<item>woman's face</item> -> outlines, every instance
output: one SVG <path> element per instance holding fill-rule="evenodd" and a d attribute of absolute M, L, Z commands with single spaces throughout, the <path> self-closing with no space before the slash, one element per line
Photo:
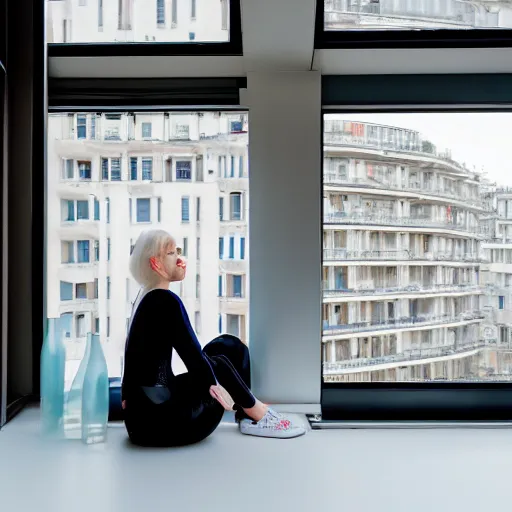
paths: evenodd
<path fill-rule="evenodd" d="M 175 242 L 170 242 L 165 250 L 163 255 L 160 259 L 167 278 L 168 278 L 170 282 L 182 281 L 186 275 L 186 263 L 181 254 L 181 249 L 177 248 Z"/>

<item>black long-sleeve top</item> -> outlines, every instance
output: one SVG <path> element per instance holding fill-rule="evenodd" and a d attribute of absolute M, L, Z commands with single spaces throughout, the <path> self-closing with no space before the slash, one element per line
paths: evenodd
<path fill-rule="evenodd" d="M 172 389 L 172 382 L 175 377 L 171 366 L 173 348 L 178 353 L 199 389 L 204 389 L 207 394 L 210 386 L 217 383 L 212 367 L 203 352 L 192 327 L 186 310 L 180 298 L 170 290 L 156 289 L 147 293 L 141 301 L 134 315 L 126 343 L 124 372 L 122 384 L 122 399 L 127 400 L 136 388 L 162 386 Z"/>

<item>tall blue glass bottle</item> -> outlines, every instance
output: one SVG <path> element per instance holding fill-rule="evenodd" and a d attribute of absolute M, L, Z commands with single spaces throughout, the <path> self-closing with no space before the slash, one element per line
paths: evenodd
<path fill-rule="evenodd" d="M 40 361 L 41 369 L 40 374 L 41 404 L 41 426 L 43 434 L 52 437 L 60 438 L 63 434 L 64 396 L 65 366 L 66 355 L 60 325 L 60 319 L 56 318 L 50 318 L 47 322 L 46 336 L 44 338 Z"/>
<path fill-rule="evenodd" d="M 82 441 L 87 444 L 98 443 L 105 442 L 107 433 L 108 416 L 109 408 L 109 389 L 108 370 L 104 354 L 101 345 L 99 335 L 92 335 L 90 352 L 84 378 L 82 397 Z"/>
<path fill-rule="evenodd" d="M 66 398 L 64 416 L 64 423 L 65 437 L 68 439 L 80 439 L 82 430 L 82 401 L 84 381 L 87 368 L 90 356 L 92 341 L 92 335 L 89 331 L 87 335 L 87 341 L 84 355 Z"/>

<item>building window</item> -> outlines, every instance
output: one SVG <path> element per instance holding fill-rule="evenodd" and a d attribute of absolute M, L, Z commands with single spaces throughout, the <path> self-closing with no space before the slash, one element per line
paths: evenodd
<path fill-rule="evenodd" d="M 104 119 L 104 139 L 106 140 L 117 141 L 121 140 L 120 132 L 121 122 L 121 114 L 105 114 Z"/>
<path fill-rule="evenodd" d="M 78 163 L 79 175 L 79 179 L 82 180 L 91 180 L 91 162 L 89 161 L 79 161 Z"/>
<path fill-rule="evenodd" d="M 100 254 L 99 248 L 100 248 L 99 240 L 95 240 L 94 243 L 94 247 L 95 261 L 99 261 L 100 257 L 99 258 Z"/>
<path fill-rule="evenodd" d="M 69 301 L 73 300 L 73 284 L 68 282 L 60 281 L 60 300 L 63 301 Z"/>
<path fill-rule="evenodd" d="M 74 161 L 71 159 L 68 159 L 64 160 L 64 179 L 66 179 L 70 180 L 74 179 Z"/>
<path fill-rule="evenodd" d="M 132 20 L 131 22 L 132 14 L 132 0 L 119 0 L 118 3 L 119 7 L 118 8 L 118 30 L 132 30 Z"/>
<path fill-rule="evenodd" d="M 96 114 L 92 114 L 91 117 L 91 121 L 90 125 L 91 129 L 90 138 L 93 140 L 97 139 L 96 138 Z"/>
<path fill-rule="evenodd" d="M 110 261 L 111 251 L 111 239 L 109 238 L 107 238 L 107 260 Z"/>
<path fill-rule="evenodd" d="M 78 115 L 77 118 L 77 137 L 80 141 L 87 138 L 87 116 L 85 115 Z"/>
<path fill-rule="evenodd" d="M 223 333 L 222 332 L 222 316 L 223 315 L 219 314 L 218 319 L 218 324 L 219 334 Z"/>
<path fill-rule="evenodd" d="M 153 159 L 151 158 L 143 158 L 142 161 L 142 180 L 147 181 L 151 181 L 152 179 Z"/>
<path fill-rule="evenodd" d="M 157 220 L 160 224 L 161 220 L 162 202 L 162 198 L 158 197 L 157 200 Z"/>
<path fill-rule="evenodd" d="M 200 260 L 201 253 L 200 248 L 201 250 L 200 243 L 200 237 L 197 237 L 196 240 L 196 256 L 197 260 Z"/>
<path fill-rule="evenodd" d="M 137 198 L 137 212 L 136 214 L 137 222 L 150 222 L 150 198 Z"/>
<path fill-rule="evenodd" d="M 107 223 L 110 223 L 110 199 L 108 198 L 106 198 L 106 211 Z"/>
<path fill-rule="evenodd" d="M 189 39 L 190 41 L 194 41 L 195 39 L 195 32 L 189 32 Z"/>
<path fill-rule="evenodd" d="M 88 220 L 89 218 L 89 201 L 80 200 L 78 201 L 77 202 L 77 220 Z"/>
<path fill-rule="evenodd" d="M 64 264 L 69 264 L 74 263 L 74 242 L 72 241 L 62 241 L 61 244 L 61 262 Z"/>
<path fill-rule="evenodd" d="M 230 129 L 231 133 L 242 133 L 243 131 L 243 121 L 239 120 L 235 121 L 231 121 L 230 124 Z"/>
<path fill-rule="evenodd" d="M 157 25 L 165 25 L 165 0 L 157 0 Z"/>
<path fill-rule="evenodd" d="M 229 244 L 229 257 L 230 259 L 234 259 L 234 253 L 235 241 L 234 237 L 230 237 Z"/>
<path fill-rule="evenodd" d="M 233 178 L 235 177 L 235 158 L 232 154 L 231 159 L 231 164 L 230 177 Z"/>
<path fill-rule="evenodd" d="M 99 334 L 100 332 L 100 321 L 99 317 L 96 317 L 94 321 L 95 323 L 95 334 Z"/>
<path fill-rule="evenodd" d="M 233 296 L 239 298 L 243 297 L 242 296 L 242 276 L 240 275 L 234 275 L 233 278 Z"/>
<path fill-rule="evenodd" d="M 221 237 L 219 239 L 219 259 L 223 259 L 224 253 L 224 239 L 225 238 Z"/>
<path fill-rule="evenodd" d="M 133 182 L 134 181 L 138 179 L 138 158 L 136 157 L 131 157 L 130 160 L 130 178 Z"/>
<path fill-rule="evenodd" d="M 107 180 L 109 179 L 109 166 L 108 159 L 106 158 L 102 158 L 102 180 L 106 181 Z"/>
<path fill-rule="evenodd" d="M 96 221 L 100 220 L 100 204 L 99 202 L 95 197 L 94 202 L 94 220 Z"/>
<path fill-rule="evenodd" d="M 152 137 L 152 123 L 150 122 L 143 122 L 142 125 L 142 138 L 147 139 L 153 138 Z"/>
<path fill-rule="evenodd" d="M 61 200 L 61 204 L 62 220 L 67 222 L 76 220 L 75 219 L 75 214 L 74 201 L 70 200 Z"/>
<path fill-rule="evenodd" d="M 218 296 L 221 297 L 222 297 L 223 293 L 222 280 L 222 275 L 219 275 L 218 282 Z"/>
<path fill-rule="evenodd" d="M 106 332 L 107 338 L 110 337 L 110 317 L 107 317 L 107 328 Z"/>
<path fill-rule="evenodd" d="M 112 158 L 111 161 L 111 181 L 121 181 L 121 162 L 120 158 Z"/>
<path fill-rule="evenodd" d="M 199 299 L 200 297 L 200 275 L 198 274 L 196 274 L 196 299 Z"/>
<path fill-rule="evenodd" d="M 200 334 L 201 330 L 201 316 L 199 311 L 196 311 L 195 314 L 195 329 L 197 334 Z"/>
<path fill-rule="evenodd" d="M 201 201 L 200 197 L 197 197 L 196 202 L 196 221 L 199 222 L 200 220 L 200 211 Z"/>
<path fill-rule="evenodd" d="M 185 237 L 183 239 L 183 245 L 182 250 L 183 256 L 187 257 L 188 255 L 188 239 L 189 238 Z"/>
<path fill-rule="evenodd" d="M 231 193 L 230 196 L 230 203 L 231 220 L 241 220 L 241 194 L 239 193 Z"/>
<path fill-rule="evenodd" d="M 228 1 L 226 0 L 220 0 L 221 2 L 221 26 L 222 30 L 228 30 Z"/>
<path fill-rule="evenodd" d="M 190 221 L 189 210 L 189 198 L 187 197 L 182 197 L 181 200 L 181 216 L 182 222 L 188 222 Z"/>
<path fill-rule="evenodd" d="M 64 313 L 60 315 L 61 325 L 61 330 L 64 335 L 64 337 L 69 338 L 71 338 L 72 327 L 73 321 L 73 314 L 71 313 Z"/>
<path fill-rule="evenodd" d="M 103 29 L 103 0 L 98 0 L 98 27 L 100 30 Z"/>
<path fill-rule="evenodd" d="M 178 0 L 171 0 L 172 2 L 172 28 L 176 28 L 176 27 L 178 23 Z"/>
<path fill-rule="evenodd" d="M 191 19 L 194 20 L 196 19 L 196 16 L 197 4 L 196 0 L 191 0 Z"/>
<path fill-rule="evenodd" d="M 228 314 L 227 317 L 227 332 L 232 335 L 238 337 L 240 336 L 240 316 L 238 315 L 234 315 Z"/>
<path fill-rule="evenodd" d="M 99 289 L 98 291 L 99 286 L 98 284 L 98 280 L 96 277 L 94 280 L 94 299 L 98 299 L 99 295 Z"/>
<path fill-rule="evenodd" d="M 76 286 L 76 299 L 87 299 L 87 284 L 85 283 L 77 283 Z"/>
<path fill-rule="evenodd" d="M 499 309 L 502 310 L 505 308 L 505 297 L 503 296 L 499 296 Z"/>
<path fill-rule="evenodd" d="M 105 298 L 110 299 L 111 297 L 111 281 L 110 276 L 107 276 L 106 283 L 106 293 L 107 297 Z"/>
<path fill-rule="evenodd" d="M 88 263 L 90 262 L 89 251 L 89 241 L 87 240 L 78 240 L 77 243 L 77 259 L 78 263 Z"/>
<path fill-rule="evenodd" d="M 191 165 L 192 165 L 191 161 L 177 161 L 176 164 L 176 180 L 185 180 L 190 181 L 191 179 Z"/>
<path fill-rule="evenodd" d="M 244 175 L 244 157 L 243 155 L 239 157 L 239 177 L 243 177 Z"/>
<path fill-rule="evenodd" d="M 224 217 L 224 198 L 220 197 L 219 200 L 219 217 L 220 221 L 222 221 Z"/>
<path fill-rule="evenodd" d="M 243 260 L 245 259 L 245 237 L 241 237 L 240 240 L 240 259 Z"/>
<path fill-rule="evenodd" d="M 86 335 L 85 315 L 84 314 L 80 314 L 76 316 L 76 336 L 79 338 L 85 337 Z"/>

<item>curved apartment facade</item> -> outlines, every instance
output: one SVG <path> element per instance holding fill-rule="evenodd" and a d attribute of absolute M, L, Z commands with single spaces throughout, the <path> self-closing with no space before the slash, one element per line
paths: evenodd
<path fill-rule="evenodd" d="M 477 377 L 479 356 L 485 345 L 481 335 L 484 314 L 480 308 L 482 289 L 479 283 L 481 232 L 479 219 L 484 210 L 480 197 L 480 177 L 452 160 L 449 153 L 441 153 L 418 133 L 407 129 L 348 121 L 326 120 L 324 140 L 323 325 L 323 369 L 325 382 L 429 380 Z"/>

